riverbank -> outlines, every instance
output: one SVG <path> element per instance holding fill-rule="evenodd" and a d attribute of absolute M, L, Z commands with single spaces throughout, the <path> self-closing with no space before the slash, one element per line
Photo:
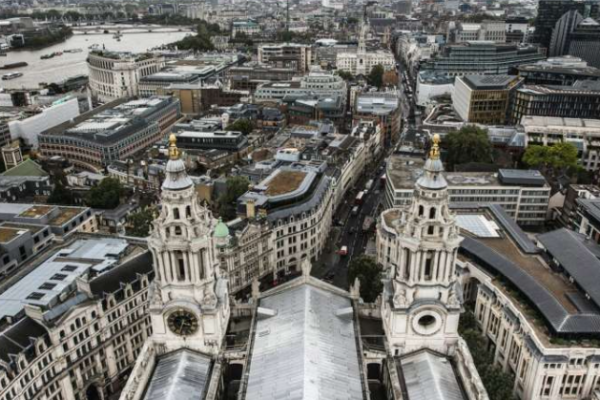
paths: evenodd
<path fill-rule="evenodd" d="M 37 36 L 31 37 L 26 37 L 24 45 L 14 49 L 15 51 L 24 50 L 31 51 L 38 50 L 61 43 L 73 36 L 73 32 L 71 28 L 67 27 L 61 27 L 60 29 L 52 31 L 52 29 L 49 33 Z"/>

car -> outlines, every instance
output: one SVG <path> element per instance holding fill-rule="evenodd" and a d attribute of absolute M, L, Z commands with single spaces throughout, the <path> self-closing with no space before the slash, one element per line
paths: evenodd
<path fill-rule="evenodd" d="M 342 256 L 346 256 L 348 253 L 348 247 L 346 246 L 342 246 L 338 252 L 339 255 Z"/>

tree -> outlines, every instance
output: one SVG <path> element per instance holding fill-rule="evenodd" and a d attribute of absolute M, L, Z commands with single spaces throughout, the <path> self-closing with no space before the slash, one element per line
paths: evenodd
<path fill-rule="evenodd" d="M 474 363 L 488 394 L 490 400 L 515 400 L 515 396 L 512 392 L 514 377 L 504 371 L 493 362 L 493 356 L 488 350 L 487 342 L 485 338 L 479 331 L 477 327 L 476 319 L 471 311 L 467 311 L 461 315 L 459 327 L 459 332 L 467 344 L 473 359 Z"/>
<path fill-rule="evenodd" d="M 486 130 L 478 127 L 469 125 L 462 128 L 458 131 L 449 133 L 441 142 L 443 148 L 447 150 L 446 160 L 449 170 L 453 170 L 455 165 L 467 163 L 471 162 L 476 163 L 492 163 L 492 146 Z"/>
<path fill-rule="evenodd" d="M 245 135 L 247 135 L 251 133 L 254 128 L 253 122 L 247 119 L 237 119 L 237 120 L 227 126 L 226 129 L 228 131 L 237 131 L 241 132 Z"/>
<path fill-rule="evenodd" d="M 127 218 L 126 234 L 129 236 L 143 237 L 147 237 L 150 233 L 151 224 L 155 218 L 156 209 L 152 207 L 147 207 L 142 210 L 136 212 L 129 215 Z"/>
<path fill-rule="evenodd" d="M 75 200 L 72 191 L 66 188 L 61 180 L 57 180 L 54 188 L 47 200 L 48 204 L 64 205 L 68 206 L 71 205 L 75 205 Z"/>
<path fill-rule="evenodd" d="M 557 175 L 564 173 L 567 169 L 576 167 L 578 159 L 578 151 L 574 144 L 562 142 L 549 146 L 533 145 L 528 147 L 523 156 L 523 162 L 531 167 L 540 168 L 544 174 Z"/>
<path fill-rule="evenodd" d="M 382 291 L 383 287 L 381 280 L 382 278 L 382 270 L 381 268 L 372 257 L 363 255 L 351 261 L 348 272 L 349 283 L 352 285 L 357 277 L 360 282 L 360 294 L 365 302 L 374 302 Z"/>
<path fill-rule="evenodd" d="M 385 71 L 383 66 L 379 64 L 374 66 L 373 67 L 367 78 L 368 81 L 370 85 L 375 86 L 380 89 L 383 85 L 383 76 Z"/>
<path fill-rule="evenodd" d="M 115 178 L 105 178 L 97 185 L 92 188 L 86 197 L 86 201 L 87 205 L 93 208 L 108 209 L 112 209 L 116 207 L 120 204 L 120 199 L 123 194 L 124 190 L 119 180 Z"/>
<path fill-rule="evenodd" d="M 246 177 L 238 176 L 228 177 L 226 184 L 226 191 L 219 198 L 217 202 L 218 204 L 218 214 L 226 221 L 233 220 L 236 216 L 236 200 L 247 191 L 250 183 Z"/>
<path fill-rule="evenodd" d="M 342 70 L 338 70 L 336 73 L 343 79 L 346 81 L 350 81 L 354 80 L 354 76 L 351 72 Z"/>

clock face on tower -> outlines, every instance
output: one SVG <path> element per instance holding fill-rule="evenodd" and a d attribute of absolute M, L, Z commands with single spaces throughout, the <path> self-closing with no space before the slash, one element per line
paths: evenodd
<path fill-rule="evenodd" d="M 198 320 L 196 316 L 191 312 L 185 309 L 177 309 L 169 315 L 167 320 L 169 329 L 174 333 L 181 336 L 186 336 L 194 334 L 198 328 Z"/>

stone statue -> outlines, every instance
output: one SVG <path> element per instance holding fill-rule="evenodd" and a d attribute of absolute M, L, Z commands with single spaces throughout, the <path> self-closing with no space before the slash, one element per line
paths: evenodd
<path fill-rule="evenodd" d="M 406 291 L 403 289 L 397 289 L 393 299 L 394 305 L 397 308 L 404 308 L 408 307 L 408 301 L 406 295 Z"/>

